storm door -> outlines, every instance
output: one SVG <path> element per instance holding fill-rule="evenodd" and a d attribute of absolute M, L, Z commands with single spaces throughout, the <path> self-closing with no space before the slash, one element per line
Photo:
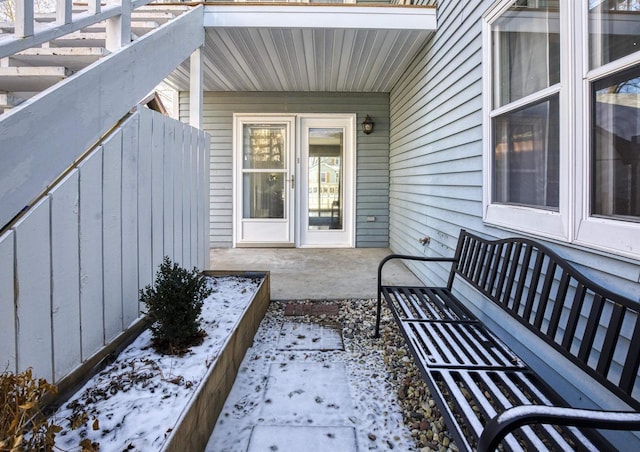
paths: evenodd
<path fill-rule="evenodd" d="M 255 117 L 235 116 L 235 194 L 234 201 L 235 221 L 235 246 L 295 246 L 294 225 L 294 209 L 295 177 L 292 171 L 293 163 L 293 133 L 295 117 L 259 116 Z"/>

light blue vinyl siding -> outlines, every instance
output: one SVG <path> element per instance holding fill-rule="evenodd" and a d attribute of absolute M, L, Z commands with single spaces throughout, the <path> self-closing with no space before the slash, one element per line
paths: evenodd
<path fill-rule="evenodd" d="M 389 94 L 351 93 L 248 93 L 206 92 L 204 98 L 203 128 L 211 134 L 211 206 L 210 215 L 211 235 L 210 242 L 212 247 L 226 248 L 232 246 L 233 223 L 232 212 L 233 161 L 232 144 L 233 113 L 357 113 L 356 196 L 356 247 L 388 247 L 389 215 Z M 366 136 L 361 130 L 360 125 L 368 113 L 375 121 L 375 132 Z M 188 121 L 188 95 L 181 93 L 180 118 Z M 375 222 L 367 222 L 367 217 L 375 216 Z"/>
<path fill-rule="evenodd" d="M 482 222 L 482 16 L 494 1 L 464 2 L 441 0 L 438 7 L 438 30 L 421 51 L 392 92 L 390 98 L 391 137 L 390 141 L 390 245 L 395 252 L 424 252 L 436 255 L 449 255 L 453 253 L 458 232 L 462 228 L 487 236 L 499 238 L 519 234 L 486 225 Z M 559 242 L 550 245 L 591 277 L 605 285 L 614 287 L 640 302 L 640 269 L 637 262 L 581 247 Z M 420 275 L 431 282 L 440 283 L 446 280 L 446 271 L 442 269 L 434 275 Z M 425 235 L 432 237 L 431 246 L 425 250 L 416 240 Z"/>

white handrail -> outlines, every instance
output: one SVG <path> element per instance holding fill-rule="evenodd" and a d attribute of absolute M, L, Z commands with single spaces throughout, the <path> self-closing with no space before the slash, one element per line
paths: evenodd
<path fill-rule="evenodd" d="M 117 26 L 107 28 L 107 41 L 111 43 L 116 42 L 119 47 L 129 42 L 131 11 L 152 1 L 153 0 L 118 0 L 102 7 L 99 0 L 90 0 L 86 11 L 72 14 L 73 4 L 71 0 L 57 0 L 56 7 L 56 21 L 49 24 L 40 24 L 36 28 L 34 18 L 34 0 L 16 0 L 14 33 L 0 35 L 0 59 L 41 44 L 108 19 L 113 19 Z"/>
<path fill-rule="evenodd" d="M 198 6 L 140 38 L 130 45 L 103 58 L 90 67 L 38 94 L 0 116 L 0 208 L 0 228 L 4 227 L 24 206 L 28 205 L 77 158 L 168 75 L 204 43 L 203 6 Z M 38 126 L 42 133 L 33 133 Z"/>

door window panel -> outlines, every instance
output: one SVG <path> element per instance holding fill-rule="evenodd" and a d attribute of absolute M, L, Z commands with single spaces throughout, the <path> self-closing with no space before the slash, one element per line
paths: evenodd
<path fill-rule="evenodd" d="M 285 168 L 286 158 L 285 138 L 286 130 L 285 126 L 260 125 L 252 124 L 243 126 L 243 169 L 281 169 Z"/>
<path fill-rule="evenodd" d="M 243 218 L 248 219 L 285 219 L 285 179 L 283 173 L 245 173 L 243 176 Z"/>
<path fill-rule="evenodd" d="M 243 147 L 242 151 L 243 179 L 243 203 L 242 210 L 244 219 L 286 219 L 286 200 L 287 193 L 285 189 L 287 156 L 285 139 L 287 130 L 285 125 L 273 124 L 243 124 Z"/>
<path fill-rule="evenodd" d="M 344 130 L 340 128 L 310 128 L 308 139 L 309 146 L 308 169 L 308 230 L 343 229 L 343 190 L 342 186 L 343 174 L 344 142 Z"/>

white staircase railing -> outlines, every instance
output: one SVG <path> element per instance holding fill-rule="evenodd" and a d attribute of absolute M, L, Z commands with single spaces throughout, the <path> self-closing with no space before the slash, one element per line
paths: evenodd
<path fill-rule="evenodd" d="M 25 101 L 17 107 L 0 116 L 0 226 L 0 230 L 36 198 L 87 149 L 95 143 L 121 118 L 196 50 L 204 43 L 203 6 L 198 6 L 119 50 L 103 58 L 84 70 Z"/>
<path fill-rule="evenodd" d="M 49 23 L 36 23 L 35 18 L 33 0 L 16 0 L 14 27 L 14 33 L 4 33 L 0 35 L 0 59 L 13 54 L 44 43 L 103 21 L 107 20 L 107 49 L 113 51 L 130 41 L 131 11 L 152 1 L 153 0 L 117 0 L 101 5 L 100 0 L 90 0 L 88 4 L 83 7 L 84 11 L 77 13 L 73 12 L 74 5 L 72 0 L 58 0 L 56 4 L 56 20 Z"/>

